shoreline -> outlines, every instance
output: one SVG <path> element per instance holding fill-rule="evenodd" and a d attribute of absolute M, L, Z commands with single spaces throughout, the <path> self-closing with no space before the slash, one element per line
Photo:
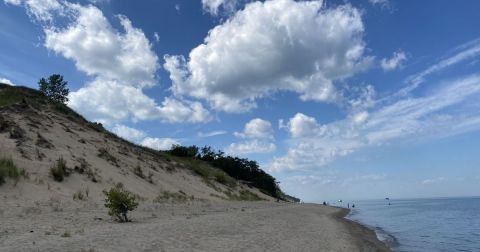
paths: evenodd
<path fill-rule="evenodd" d="M 339 211 L 333 216 L 335 218 L 344 225 L 346 226 L 352 236 L 355 240 L 361 250 L 359 251 L 393 251 L 387 244 L 380 240 L 379 240 L 377 235 L 375 231 L 363 224 L 346 218 L 346 216 L 350 213 L 351 209 L 342 208 L 338 207 Z"/>

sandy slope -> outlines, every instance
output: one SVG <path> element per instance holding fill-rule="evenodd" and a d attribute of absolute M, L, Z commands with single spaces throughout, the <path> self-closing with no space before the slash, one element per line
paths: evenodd
<path fill-rule="evenodd" d="M 70 206 L 56 212 L 49 205 L 30 208 L 20 207 L 9 207 L 7 212 L 0 206 L 1 219 L 0 234 L 0 251 L 388 251 L 377 239 L 371 231 L 341 218 L 345 214 L 344 210 L 312 204 L 291 204 L 267 202 L 218 202 L 214 203 L 200 202 L 192 202 L 188 204 L 145 204 L 133 214 L 134 222 L 124 224 L 111 221 L 104 210 L 86 202 L 84 205 Z M 69 237 L 62 237 L 67 232 Z"/>

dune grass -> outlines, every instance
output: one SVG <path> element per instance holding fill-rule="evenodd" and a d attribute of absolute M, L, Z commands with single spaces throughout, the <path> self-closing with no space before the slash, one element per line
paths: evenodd
<path fill-rule="evenodd" d="M 0 158 L 0 185 L 1 185 L 6 182 L 6 178 L 11 178 L 17 181 L 23 176 L 23 177 L 27 177 L 27 174 L 25 170 L 19 170 L 11 158 Z"/>

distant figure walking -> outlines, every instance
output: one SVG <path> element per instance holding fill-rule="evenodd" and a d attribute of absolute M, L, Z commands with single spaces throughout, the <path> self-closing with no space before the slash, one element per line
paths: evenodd
<path fill-rule="evenodd" d="M 324 200 L 323 204 L 325 207 L 327 205 L 325 201 Z"/>
<path fill-rule="evenodd" d="M 349 203 L 347 203 L 347 207 L 349 210 L 350 206 Z"/>
<path fill-rule="evenodd" d="M 352 204 L 352 208 L 355 208 L 355 204 Z"/>

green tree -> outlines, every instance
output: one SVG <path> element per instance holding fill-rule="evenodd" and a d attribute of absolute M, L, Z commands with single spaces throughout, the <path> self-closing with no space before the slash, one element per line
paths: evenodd
<path fill-rule="evenodd" d="M 116 186 L 112 188 L 108 191 L 103 191 L 106 197 L 105 201 L 105 205 L 109 210 L 108 214 L 117 218 L 118 221 L 123 222 L 128 222 L 129 220 L 127 214 L 128 212 L 133 210 L 138 207 L 138 203 L 136 200 L 135 196 L 131 193 L 125 190 L 121 184 L 117 184 Z"/>
<path fill-rule="evenodd" d="M 63 76 L 58 74 L 54 74 L 47 78 L 49 79 L 41 78 L 39 81 L 39 90 L 47 97 L 53 101 L 64 104 L 69 101 L 68 100 L 69 89 L 67 87 L 68 82 L 63 80 Z"/>

